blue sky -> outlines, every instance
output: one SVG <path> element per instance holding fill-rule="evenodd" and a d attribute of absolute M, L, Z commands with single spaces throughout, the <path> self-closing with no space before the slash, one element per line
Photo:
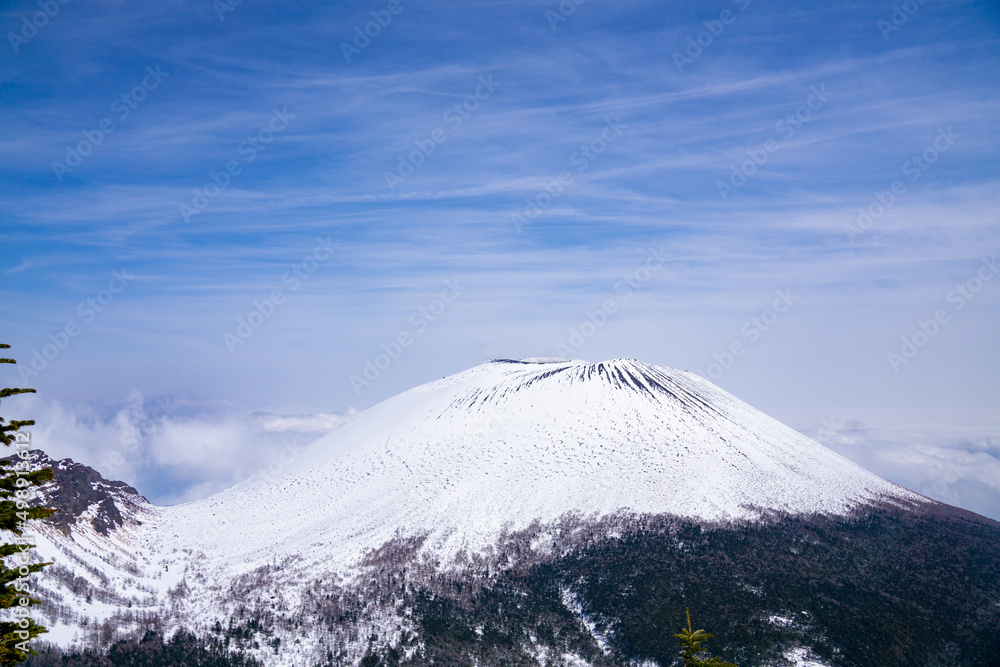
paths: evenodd
<path fill-rule="evenodd" d="M 351 409 L 363 409 L 400 391 L 496 357 L 565 356 L 595 360 L 624 357 L 698 371 L 751 404 L 921 492 L 1000 517 L 999 283 L 992 259 L 1000 249 L 1000 6 L 990 2 L 832 2 L 808 8 L 793 2 L 605 3 L 542 2 L 446 3 L 423 0 L 328 3 L 242 1 L 142 3 L 17 0 L 0 12 L 0 304 L 4 339 L 29 376 L 9 380 L 40 390 L 16 406 L 35 410 L 44 446 L 130 481 L 160 503 L 195 497 L 239 480 L 291 441 L 307 441 Z"/>

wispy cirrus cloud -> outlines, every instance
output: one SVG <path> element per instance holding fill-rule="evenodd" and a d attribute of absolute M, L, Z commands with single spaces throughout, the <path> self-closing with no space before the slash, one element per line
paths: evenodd
<path fill-rule="evenodd" d="M 843 0 L 807 8 L 789 2 L 753 3 L 682 73 L 671 58 L 719 12 L 706 6 L 641 2 L 583 5 L 553 32 L 540 0 L 455 6 L 434 0 L 411 5 L 349 64 L 338 47 L 370 9 L 354 5 L 240 4 L 221 21 L 210 3 L 173 0 L 157 4 L 70 3 L 30 42 L 0 58 L 0 173 L 5 333 L 22 359 L 29 359 L 72 320 L 80 302 L 101 290 L 110 272 L 125 267 L 138 278 L 33 381 L 52 400 L 118 401 L 130 392 L 228 401 L 248 415 L 267 405 L 296 405 L 295 414 L 341 414 L 356 400 L 349 379 L 357 364 L 406 327 L 408 317 L 456 276 L 469 285 L 461 300 L 365 394 L 363 404 L 493 357 L 548 356 L 587 309 L 609 297 L 652 247 L 664 247 L 671 258 L 586 345 L 587 358 L 633 357 L 682 368 L 703 368 L 780 289 L 796 289 L 801 301 L 718 381 L 748 401 L 786 420 L 817 405 L 942 406 L 955 410 L 997 404 L 997 360 L 989 334 L 997 325 L 998 290 L 990 283 L 901 374 L 892 373 L 884 357 L 1000 244 L 998 133 L 1000 43 L 995 10 L 980 3 L 931 3 L 886 41 L 876 25 L 891 7 Z M 288 291 L 280 308 L 231 356 L 221 337 L 275 288 Z M 510 218 L 564 170 L 574 182 L 519 235 Z M 844 229 L 898 178 L 907 191 L 859 237 L 849 238 Z M 772 138 L 780 146 L 726 202 L 716 185 Z M 233 160 L 241 171 L 188 223 L 178 209 Z M 331 238 L 338 249 L 292 293 L 282 277 L 305 260 L 317 237 Z M 440 127 L 448 134 L 397 188 L 387 187 L 385 174 Z M 61 182 L 52 167 L 107 118 L 116 126 Z M 903 164 L 924 152 L 942 127 L 959 137 L 913 182 Z M 296 117 L 251 159 L 246 143 L 277 109 Z M 611 116 L 629 127 L 594 160 L 578 158 Z M 455 124 L 448 111 L 466 100 L 486 75 L 501 85 Z M 4 34 L 37 4 L 18 0 L 0 12 Z M 803 122 L 793 118 L 815 87 L 830 97 Z M 133 94 L 151 66 L 168 74 L 153 90 Z M 238 446 L 232 430 L 216 432 L 216 442 Z M 122 95 L 136 105 L 122 118 Z"/>

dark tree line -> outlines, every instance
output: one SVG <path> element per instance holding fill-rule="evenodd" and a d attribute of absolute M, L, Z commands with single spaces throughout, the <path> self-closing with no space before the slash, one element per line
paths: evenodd
<path fill-rule="evenodd" d="M 25 667 L 260 667 L 261 663 L 238 652 L 233 652 L 219 639 L 214 637 L 200 638 L 181 629 L 167 640 L 157 632 L 149 630 L 139 639 L 119 640 L 103 651 L 95 649 L 65 652 L 57 647 L 45 647 L 27 662 Z"/>
<path fill-rule="evenodd" d="M 30 557 L 31 543 L 27 539 L 0 543 L 0 609 L 7 611 L 0 623 L 0 666 L 6 667 L 20 664 L 34 652 L 28 642 L 47 630 L 31 617 L 30 608 L 39 603 L 30 576 L 52 563 L 35 563 Z M 30 436 L 26 436 L 21 429 L 35 424 L 34 420 L 6 420 L 0 416 L 0 445 L 9 446 L 13 444 L 18 451 L 17 456 L 0 461 L 0 528 L 19 537 L 25 534 L 29 520 L 49 518 L 56 510 L 43 507 L 31 502 L 35 487 L 53 479 L 53 469 L 30 470 L 29 462 Z M 0 388 L 0 400 L 22 394 L 35 393 L 34 388 Z M 14 359 L 2 357 L 0 364 L 16 364 Z M 9 344 L 0 344 L 0 349 L 9 349 Z"/>
<path fill-rule="evenodd" d="M 439 664 L 559 665 L 559 660 L 538 658 L 573 653 L 597 665 L 625 665 L 650 659 L 663 666 L 681 664 L 674 633 L 685 623 L 684 608 L 714 633 L 713 653 L 742 667 L 786 664 L 785 651 L 799 646 L 821 660 L 846 667 L 883 667 L 887 665 L 927 665 L 957 667 L 996 667 L 1000 656 L 1000 525 L 951 509 L 931 506 L 907 511 L 886 507 L 847 517 L 772 517 L 767 522 L 708 527 L 691 521 L 660 517 L 578 531 L 573 539 L 557 549 L 562 555 L 509 568 L 483 580 L 462 572 L 406 583 L 402 608 L 409 611 L 413 629 L 392 638 L 372 636 L 364 659 L 366 667 Z M 566 607 L 569 594 L 591 627 Z"/>

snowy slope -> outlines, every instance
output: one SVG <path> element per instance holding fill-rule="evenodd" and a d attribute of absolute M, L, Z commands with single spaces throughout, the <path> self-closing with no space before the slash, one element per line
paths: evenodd
<path fill-rule="evenodd" d="M 446 567 L 465 552 L 486 552 L 507 532 L 551 524 L 568 515 L 587 519 L 618 514 L 666 514 L 715 521 L 756 517 L 767 511 L 843 514 L 862 504 L 927 502 L 923 498 L 868 472 L 691 373 L 620 359 L 601 363 L 577 361 L 494 361 L 407 391 L 369 409 L 305 449 L 278 478 L 253 480 L 199 501 L 160 509 L 136 495 L 123 502 L 121 525 L 105 533 L 87 511 L 80 515 L 68 534 L 47 526 L 40 529 L 39 553 L 56 561 L 60 577 L 42 577 L 48 597 L 63 595 L 64 613 L 50 625 L 59 644 L 96 636 L 96 622 L 81 630 L 82 619 L 106 620 L 120 632 L 142 625 L 142 614 L 155 613 L 170 626 L 205 630 L 217 619 L 231 618 L 240 604 L 264 605 L 290 622 L 310 615 L 310 585 L 348 585 L 366 571 L 362 556 L 396 538 L 426 536 L 421 549 Z M 320 654 L 331 639 L 328 630 L 301 628 L 285 638 L 299 643 L 292 655 Z M 398 633 L 406 620 L 403 609 L 372 610 L 366 628 Z M 116 594 L 97 599 L 100 590 L 115 590 Z"/>
<path fill-rule="evenodd" d="M 375 406 L 309 447 L 280 479 L 238 486 L 207 499 L 166 509 L 159 530 L 150 534 L 151 548 L 158 549 L 169 543 L 207 552 L 216 562 L 245 567 L 259 557 L 260 533 L 282 536 L 267 557 L 314 554 L 317 560 L 345 565 L 365 550 L 379 546 L 399 531 L 408 534 L 428 533 L 445 555 L 486 546 L 504 530 L 522 529 L 535 520 L 547 523 L 567 513 L 602 515 L 616 512 L 663 513 L 714 520 L 754 517 L 760 508 L 796 513 L 843 513 L 858 504 L 892 497 L 916 500 L 918 496 L 865 470 L 690 373 L 622 359 L 600 363 L 573 361 L 538 363 L 495 361 L 406 392 Z"/>

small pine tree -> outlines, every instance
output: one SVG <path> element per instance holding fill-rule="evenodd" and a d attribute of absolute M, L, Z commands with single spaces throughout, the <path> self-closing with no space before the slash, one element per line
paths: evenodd
<path fill-rule="evenodd" d="M 733 664 L 726 662 L 717 657 L 700 657 L 700 655 L 709 652 L 701 643 L 714 636 L 702 629 L 692 630 L 689 608 L 686 608 L 687 628 L 682 628 L 681 633 L 673 635 L 680 640 L 681 646 L 680 653 L 686 667 L 737 667 Z"/>
<path fill-rule="evenodd" d="M 53 479 L 53 471 L 49 469 L 29 472 L 13 461 L 3 459 L 0 463 L 0 529 L 9 531 L 18 536 L 22 535 L 26 520 L 48 517 L 55 509 L 29 507 L 26 501 L 31 495 L 27 488 Z M 22 554 L 33 546 L 15 543 L 0 543 L 0 609 L 25 608 L 40 602 L 29 596 L 30 590 L 27 575 L 38 571 L 51 563 L 22 564 L 18 562 L 8 563 L 6 557 Z M 0 667 L 18 665 L 37 653 L 29 647 L 28 641 L 47 630 L 27 617 L 0 623 Z M 7 447 L 18 441 L 18 432 L 22 427 L 35 425 L 34 420 L 12 420 L 7 422 L 0 417 L 0 443 Z M 2 388 L 0 392 L 0 399 L 19 394 L 34 393 L 35 389 L 17 388 Z M 12 359 L 0 358 L 0 363 L 17 363 Z M 0 344 L 0 349 L 10 348 L 8 344 Z"/>

